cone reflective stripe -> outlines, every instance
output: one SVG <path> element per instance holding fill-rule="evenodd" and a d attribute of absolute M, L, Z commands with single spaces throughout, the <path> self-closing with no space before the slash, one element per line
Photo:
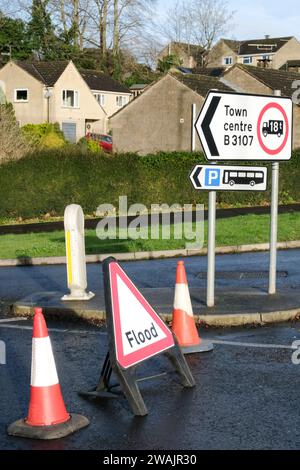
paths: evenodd
<path fill-rule="evenodd" d="M 31 387 L 45 387 L 55 385 L 58 383 L 58 378 L 55 364 L 52 352 L 50 337 L 44 338 L 33 338 L 32 351 L 31 378 Z"/>
<path fill-rule="evenodd" d="M 178 342 L 184 353 L 201 352 L 209 351 L 213 349 L 213 344 L 203 340 L 200 338 L 195 324 L 193 312 L 185 270 L 183 261 L 179 261 L 177 266 L 173 314 L 172 329 L 177 338 Z"/>
<path fill-rule="evenodd" d="M 179 345 L 184 347 L 187 346 L 197 345 L 200 344 L 201 340 L 198 334 L 196 326 L 194 321 L 191 301 L 187 284 L 176 283 L 175 292 L 174 304 L 173 319 L 173 325 L 174 325 L 172 329 L 179 341 Z"/>
<path fill-rule="evenodd" d="M 64 403 L 59 382 L 51 344 L 45 320 L 41 308 L 35 308 L 32 345 L 31 377 L 30 400 L 27 419 L 17 421 L 8 427 L 8 433 L 11 435 L 43 439 L 51 439 L 63 437 L 79 429 L 88 425 L 89 421 L 83 416 L 68 413 Z"/>

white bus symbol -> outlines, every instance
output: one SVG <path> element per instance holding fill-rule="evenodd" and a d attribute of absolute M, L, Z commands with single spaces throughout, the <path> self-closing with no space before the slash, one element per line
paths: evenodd
<path fill-rule="evenodd" d="M 255 186 L 255 184 L 259 184 L 263 183 L 264 177 L 264 173 L 261 171 L 234 171 L 226 170 L 224 171 L 223 180 L 223 184 L 229 184 L 230 186 L 234 186 L 235 184 L 242 185 L 246 185 Z"/>

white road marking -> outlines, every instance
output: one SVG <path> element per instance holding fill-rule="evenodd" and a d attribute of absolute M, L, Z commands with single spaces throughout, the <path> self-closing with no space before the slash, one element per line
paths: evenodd
<path fill-rule="evenodd" d="M 8 323 L 20 321 L 24 321 L 28 319 L 24 317 L 20 317 L 18 318 L 14 318 L 0 319 L 0 323 Z"/>
<path fill-rule="evenodd" d="M 216 344 L 241 347 L 252 348 L 280 349 L 295 350 L 298 349 L 291 345 L 287 345 L 267 343 L 252 343 L 232 341 L 223 340 L 205 337 L 204 339 L 213 343 Z M 87 335 L 87 334 L 94 335 L 106 336 L 108 334 L 102 331 L 80 330 L 74 330 L 54 328 L 48 328 L 48 331 L 54 333 L 70 334 Z M 0 329 L 30 330 L 33 330 L 32 326 L 18 325 L 14 325 L 2 323 L 0 325 Z M 21 319 L 15 319 L 15 321 L 20 320 Z M 228 335 L 229 338 L 232 335 Z M 21 320 L 24 320 L 23 317 Z"/>
<path fill-rule="evenodd" d="M 59 329 L 55 328 L 48 328 L 49 333 L 50 332 L 60 333 L 79 334 L 88 334 L 101 335 L 105 335 L 108 333 L 99 331 L 78 330 Z M 14 325 L 4 324 L 0 324 L 0 329 L 5 329 L 26 330 L 32 330 L 33 328 L 32 326 Z"/>
<path fill-rule="evenodd" d="M 290 345 L 283 345 L 268 343 L 255 343 L 237 342 L 222 340 L 209 339 L 209 341 L 215 344 L 228 345 L 232 346 L 247 347 L 259 348 L 280 349 L 287 349 L 291 350 L 298 349 Z"/>

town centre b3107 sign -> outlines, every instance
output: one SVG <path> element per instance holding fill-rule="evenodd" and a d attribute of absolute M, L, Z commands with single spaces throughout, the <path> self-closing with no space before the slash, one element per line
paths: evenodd
<path fill-rule="evenodd" d="M 205 101 L 195 125 L 205 154 L 207 159 L 215 161 L 230 160 L 240 160 L 275 161 L 287 160 L 291 159 L 293 126 L 292 117 L 292 100 L 288 98 L 273 96 L 256 95 L 210 91 Z"/>

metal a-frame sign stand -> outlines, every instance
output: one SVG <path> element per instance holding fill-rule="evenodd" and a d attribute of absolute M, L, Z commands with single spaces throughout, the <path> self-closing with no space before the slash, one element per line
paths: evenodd
<path fill-rule="evenodd" d="M 128 401 L 132 411 L 137 416 L 144 416 L 148 414 L 147 409 L 138 386 L 139 381 L 153 378 L 154 376 L 138 379 L 136 374 L 139 363 L 144 362 L 147 358 L 125 368 L 118 362 L 116 347 L 116 322 L 112 296 L 113 296 L 111 281 L 111 268 L 117 265 L 120 272 L 121 270 L 114 257 L 109 257 L 103 263 L 103 270 L 107 326 L 109 349 L 105 359 L 97 386 L 92 391 L 86 392 L 80 392 L 81 396 L 93 398 L 118 398 L 119 394 L 114 392 L 115 386 L 120 386 L 124 394 Z M 190 388 L 194 386 L 195 382 L 190 370 L 175 337 L 166 326 L 164 327 L 168 330 L 168 334 L 172 335 L 173 340 L 171 345 L 168 349 L 156 352 L 152 355 L 163 354 L 169 359 L 178 375 L 183 387 Z M 111 382 L 112 374 L 116 376 L 118 383 Z M 156 313 L 160 321 L 162 321 Z M 130 309 L 130 304 L 127 308 Z"/>

